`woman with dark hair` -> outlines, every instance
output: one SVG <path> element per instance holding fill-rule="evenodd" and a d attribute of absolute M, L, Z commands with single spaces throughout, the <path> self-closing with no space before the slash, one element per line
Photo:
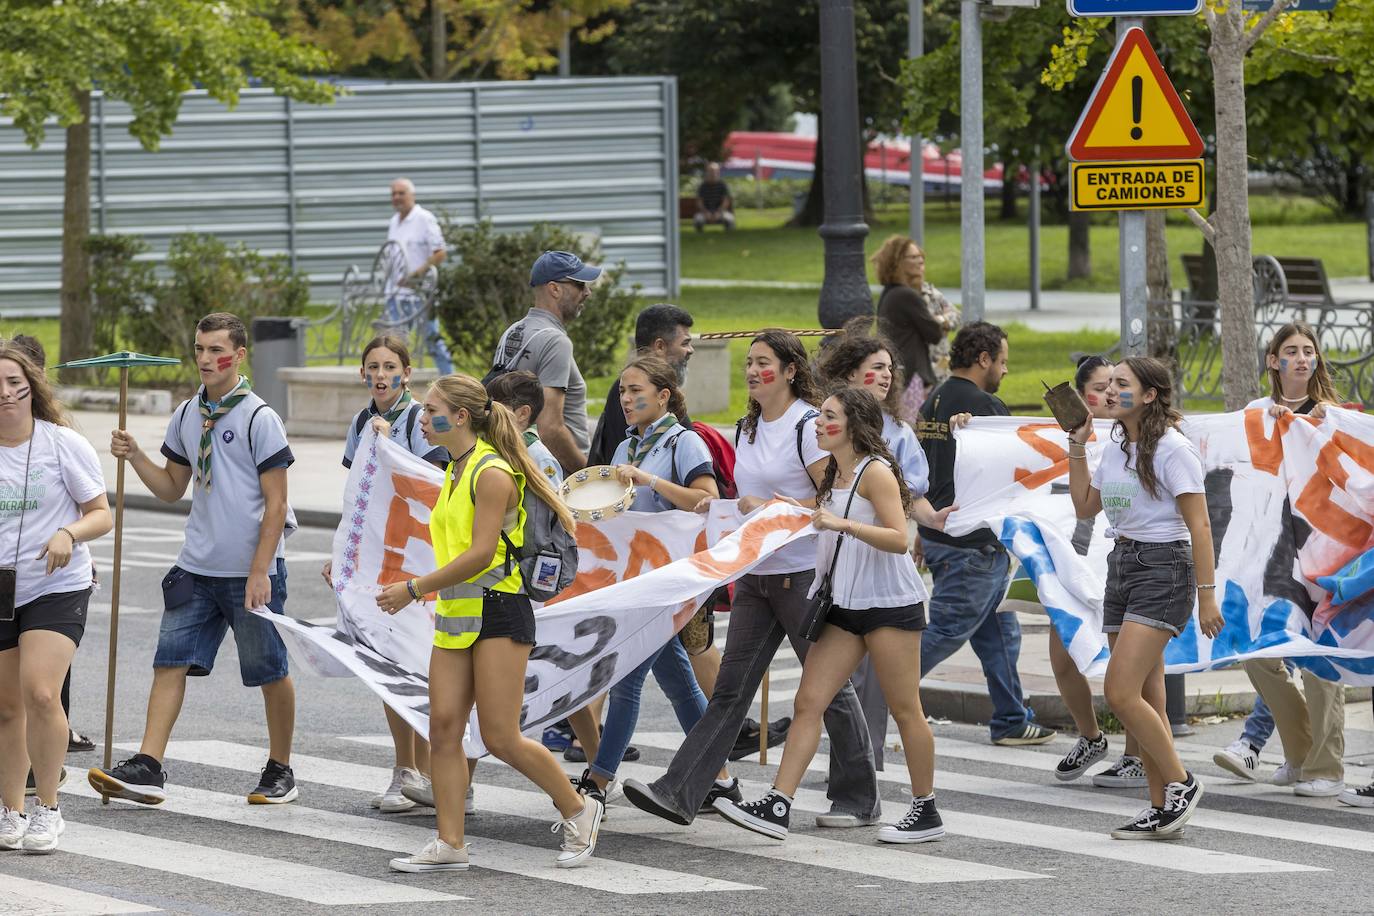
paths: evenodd
<path fill-rule="evenodd" d="M 58 787 L 71 730 L 59 698 L 62 684 L 84 632 L 92 583 L 91 557 L 85 542 L 104 536 L 113 526 L 99 460 L 90 442 L 72 429 L 45 376 L 20 347 L 0 343 L 0 510 L 0 565 L 5 567 L 0 586 L 0 848 L 38 853 L 55 852 L 65 826 L 58 804 Z M 31 813 L 25 814 L 25 779 L 32 766 L 37 798 Z"/>
<path fill-rule="evenodd" d="M 883 287 L 876 310 L 882 334 L 895 342 L 906 385 L 899 393 L 901 408 L 897 413 L 908 422 L 914 422 L 926 397 L 949 373 L 949 334 L 960 326 L 959 313 L 938 290 L 925 279 L 925 253 L 915 241 L 905 236 L 895 235 L 888 238 L 871 259 L 879 282 Z"/>
<path fill-rule="evenodd" d="M 814 554 L 806 542 L 793 543 L 772 553 L 736 582 L 725 651 L 719 676 L 704 715 L 691 731 L 662 777 L 648 785 L 627 778 L 624 795 L 636 806 L 675 823 L 687 824 L 708 805 L 720 806 L 742 799 L 737 786 L 713 782 L 736 740 L 760 682 L 785 635 L 803 661 L 809 646 L 802 634 L 815 572 Z M 753 338 L 744 367 L 750 406 L 738 429 L 735 472 L 740 512 L 746 515 L 779 495 L 803 505 L 814 506 L 826 460 L 811 427 L 819 400 L 805 349 L 795 334 L 772 328 Z M 819 827 L 854 827 L 876 822 L 879 800 L 871 750 L 861 710 L 852 686 L 845 684 L 828 698 L 825 724 L 831 740 L 828 793 L 832 809 L 816 818 Z"/>
<path fill-rule="evenodd" d="M 1172 382 L 1167 366 L 1155 359 L 1129 356 L 1114 368 L 1105 403 L 1108 416 L 1116 421 L 1095 473 L 1087 472 L 1086 443 L 1093 433 L 1091 420 L 1069 434 L 1070 491 L 1079 518 L 1092 517 L 1104 509 L 1116 544 L 1109 558 L 1102 624 L 1112 648 L 1104 686 L 1108 704 L 1139 743 L 1149 783 L 1150 807 L 1111 834 L 1117 839 L 1162 839 L 1178 833 L 1197 809 L 1204 786 L 1180 763 L 1164 708 L 1151 705 L 1149 694 L 1163 698 L 1164 647 L 1189 624 L 1196 604 L 1199 634 L 1210 639 L 1218 636 L 1224 624 L 1216 599 L 1214 555 L 1200 458 L 1194 445 L 1177 428 L 1182 418 L 1171 402 Z"/>
<path fill-rule="evenodd" d="M 720 814 L 737 825 L 775 839 L 787 838 L 792 797 L 816 752 L 820 737 L 822 713 L 865 655 L 869 655 L 901 735 L 914 798 L 902 819 L 878 831 L 881 842 L 920 843 L 939 838 L 945 832 L 934 802 L 934 737 L 920 705 L 918 660 L 928 592 L 907 555 L 906 515 L 912 514 L 927 526 L 941 530 L 953 506 L 936 512 L 923 497 L 913 498 L 882 437 L 882 412 L 870 391 L 843 387 L 824 402 L 813 431 L 819 447 L 830 454 L 818 492 L 812 525 L 820 531 L 813 560 L 822 579 L 814 580 L 808 596 L 814 598 L 827 580 L 834 602 L 818 640 L 807 655 L 794 704 L 794 719 L 773 787 L 757 802 L 717 804 Z"/>

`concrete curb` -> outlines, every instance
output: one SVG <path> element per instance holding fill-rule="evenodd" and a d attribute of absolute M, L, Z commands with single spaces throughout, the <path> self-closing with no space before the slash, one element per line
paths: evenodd
<path fill-rule="evenodd" d="M 190 500 L 183 499 L 173 503 L 167 503 L 148 494 L 126 493 L 124 499 L 126 509 L 161 512 L 185 517 L 190 511 Z M 341 521 L 341 512 L 331 512 L 314 509 L 296 509 L 295 513 L 298 525 L 312 527 L 337 528 Z M 115 491 L 109 491 L 107 495 L 112 507 L 115 503 Z"/>

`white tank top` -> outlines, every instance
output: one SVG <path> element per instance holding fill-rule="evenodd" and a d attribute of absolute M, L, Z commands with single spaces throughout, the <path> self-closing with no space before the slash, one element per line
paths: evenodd
<path fill-rule="evenodd" d="M 830 584 L 834 605 L 851 610 L 886 607 L 901 607 L 926 601 L 930 597 L 909 553 L 892 553 L 880 550 L 852 536 L 844 535 Z M 809 597 L 815 595 L 830 565 L 839 532 L 822 530 L 817 538 L 817 572 Z M 878 525 L 874 504 L 859 493 L 855 493 L 848 515 L 850 519 L 863 524 Z M 841 516 L 850 498 L 850 489 L 832 489 L 824 507 Z"/>

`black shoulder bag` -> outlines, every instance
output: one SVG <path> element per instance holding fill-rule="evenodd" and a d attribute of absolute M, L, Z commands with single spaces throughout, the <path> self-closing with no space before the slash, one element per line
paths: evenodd
<path fill-rule="evenodd" d="M 805 639 L 811 642 L 818 640 L 833 606 L 832 579 L 844 535 L 837 531 L 837 539 L 830 563 L 804 620 L 802 634 Z M 874 458 L 868 457 L 856 472 L 844 512 L 843 517 L 847 519 L 863 473 Z"/>

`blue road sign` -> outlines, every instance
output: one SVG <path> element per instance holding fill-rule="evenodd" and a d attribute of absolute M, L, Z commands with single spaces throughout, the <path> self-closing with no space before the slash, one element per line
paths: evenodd
<path fill-rule="evenodd" d="M 1202 0 L 1066 0 L 1069 14 L 1080 17 L 1103 17 L 1107 16 L 1132 17 L 1178 15 L 1194 15 L 1200 12 L 1203 5 Z"/>

